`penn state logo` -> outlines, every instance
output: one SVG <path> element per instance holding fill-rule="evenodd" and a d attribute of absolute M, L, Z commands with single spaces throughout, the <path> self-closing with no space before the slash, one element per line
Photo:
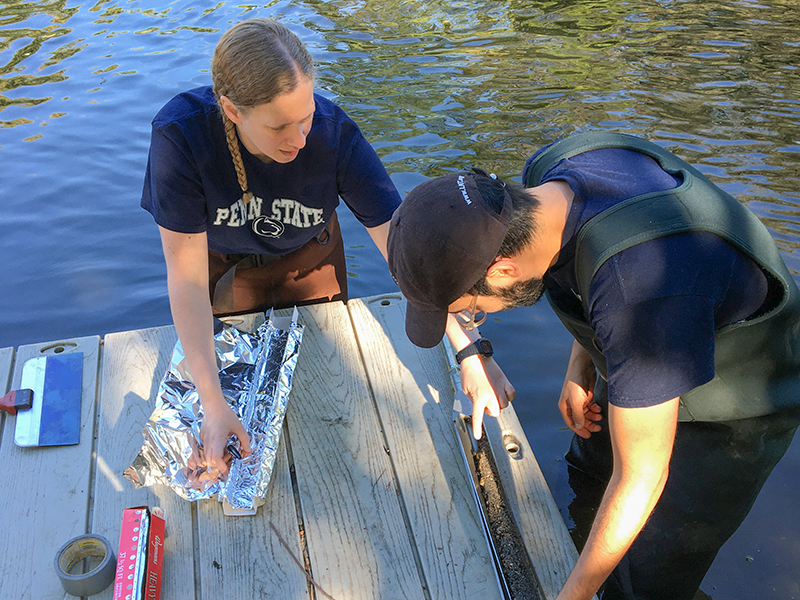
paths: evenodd
<path fill-rule="evenodd" d="M 285 228 L 284 224 L 276 219 L 261 215 L 254 219 L 251 226 L 253 231 L 260 236 L 276 238 L 280 236 L 284 232 Z"/>

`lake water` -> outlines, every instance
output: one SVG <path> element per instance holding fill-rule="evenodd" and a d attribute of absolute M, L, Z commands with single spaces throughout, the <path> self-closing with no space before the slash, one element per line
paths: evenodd
<path fill-rule="evenodd" d="M 282 20 L 305 41 L 318 63 L 318 89 L 346 109 L 374 145 L 403 195 L 427 178 L 476 165 L 517 182 L 524 160 L 538 147 L 575 131 L 618 130 L 655 140 L 693 164 L 755 211 L 772 231 L 793 274 L 800 273 L 800 6 L 792 0 L 687 1 L 665 0 L 422 1 L 275 1 L 262 4 L 143 0 L 80 2 L 69 0 L 0 1 L 0 261 L 0 347 L 169 324 L 170 320 L 163 261 L 156 225 L 139 204 L 152 116 L 175 93 L 210 82 L 209 60 L 220 33 L 244 17 L 269 16 Z M 570 340 L 545 305 L 494 315 L 481 329 L 495 344 L 497 359 L 517 388 L 516 409 L 566 521 L 570 495 L 563 458 L 569 439 L 556 407 Z M 800 521 L 794 513 L 800 499 L 800 441 L 796 441 L 774 472 L 745 523 L 721 551 L 701 589 L 716 600 L 800 598 Z M 340 211 L 346 243 L 352 298 L 396 290 L 380 254 L 346 208 Z"/>

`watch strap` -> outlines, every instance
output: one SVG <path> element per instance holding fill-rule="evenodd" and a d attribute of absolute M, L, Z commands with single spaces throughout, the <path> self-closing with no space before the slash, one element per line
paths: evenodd
<path fill-rule="evenodd" d="M 479 354 L 485 357 L 490 357 L 493 353 L 490 342 L 485 338 L 480 338 L 473 342 L 456 354 L 456 360 L 459 365 L 466 358 L 473 355 Z"/>

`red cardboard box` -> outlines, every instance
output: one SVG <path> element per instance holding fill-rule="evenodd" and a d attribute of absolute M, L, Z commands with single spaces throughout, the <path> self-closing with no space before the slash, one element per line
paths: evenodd
<path fill-rule="evenodd" d="M 163 511 L 158 508 L 150 509 L 145 506 L 125 509 L 123 515 L 118 554 L 113 600 L 160 600 L 163 558 L 165 523 Z"/>

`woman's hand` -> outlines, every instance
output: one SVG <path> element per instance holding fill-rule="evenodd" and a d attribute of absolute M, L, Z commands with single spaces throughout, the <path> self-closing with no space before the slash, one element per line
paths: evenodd
<path fill-rule="evenodd" d="M 474 439 L 481 439 L 483 415 L 487 413 L 494 417 L 498 417 L 501 409 L 505 408 L 515 398 L 515 389 L 509 381 L 502 370 L 491 357 L 486 358 L 479 355 L 475 355 L 465 358 L 461 363 L 461 384 L 464 392 L 473 404 L 472 423 Z"/>
<path fill-rule="evenodd" d="M 206 467 L 210 474 L 215 475 L 220 479 L 225 479 L 232 459 L 231 455 L 227 448 L 231 436 L 235 435 L 239 441 L 243 458 L 251 453 L 250 438 L 240 420 L 226 402 L 207 402 L 203 404 L 204 415 L 200 430 L 200 438 L 203 443 L 203 454 Z"/>

